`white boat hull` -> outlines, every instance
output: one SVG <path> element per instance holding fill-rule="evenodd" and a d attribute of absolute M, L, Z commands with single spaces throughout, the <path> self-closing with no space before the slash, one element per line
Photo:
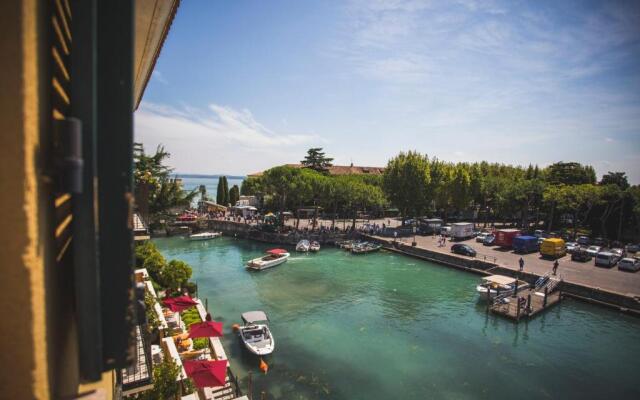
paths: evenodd
<path fill-rule="evenodd" d="M 262 257 L 252 260 L 247 263 L 247 268 L 255 270 L 262 270 L 274 267 L 283 263 L 286 262 L 290 255 L 289 253 L 283 253 L 280 257 L 271 259 L 264 259 L 268 257 Z"/>
<path fill-rule="evenodd" d="M 263 356 L 271 354 L 275 348 L 275 341 L 267 325 L 257 324 L 259 325 L 242 326 L 239 330 L 239 335 L 246 349 L 254 355 Z M 255 336 L 251 334 L 257 330 L 267 333 L 265 334 Z"/>
<path fill-rule="evenodd" d="M 193 241 L 199 241 L 210 240 L 218 237 L 221 236 L 221 232 L 207 232 L 203 233 L 195 234 L 189 236 L 189 239 Z"/>

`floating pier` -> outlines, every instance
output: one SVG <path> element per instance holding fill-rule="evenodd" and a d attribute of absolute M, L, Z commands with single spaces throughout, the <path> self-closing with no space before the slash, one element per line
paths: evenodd
<path fill-rule="evenodd" d="M 488 303 L 488 310 L 493 313 L 509 318 L 517 322 L 523 319 L 530 319 L 557 304 L 562 300 L 562 292 L 558 288 L 562 281 L 555 278 L 549 278 L 535 287 L 522 290 L 513 295 L 501 296 Z"/>

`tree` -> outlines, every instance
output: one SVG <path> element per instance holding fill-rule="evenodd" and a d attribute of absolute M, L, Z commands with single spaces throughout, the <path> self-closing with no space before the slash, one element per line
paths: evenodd
<path fill-rule="evenodd" d="M 217 189 L 216 198 L 216 203 L 222 205 L 224 205 L 224 192 L 223 194 L 224 187 L 223 178 L 225 177 L 220 176 L 218 179 Z"/>
<path fill-rule="evenodd" d="M 625 172 L 609 172 L 603 176 L 600 182 L 600 185 L 604 185 L 613 184 L 617 185 L 621 190 L 625 190 L 629 188 L 629 184 Z"/>
<path fill-rule="evenodd" d="M 191 267 L 183 261 L 179 260 L 170 260 L 161 271 L 160 276 L 160 284 L 165 287 L 174 291 L 184 287 L 191 277 L 192 273 Z"/>
<path fill-rule="evenodd" d="M 259 177 L 250 177 L 242 181 L 240 189 L 240 194 L 246 196 L 257 195 L 262 192 L 262 179 Z"/>
<path fill-rule="evenodd" d="M 429 161 L 427 157 L 422 155 L 417 152 L 410 151 L 406 153 L 402 152 L 397 156 L 391 159 L 388 163 L 383 175 L 383 186 L 384 192 L 388 198 L 400 211 L 403 217 L 409 216 L 410 212 L 414 216 L 422 214 L 429 204 L 430 194 L 428 190 L 431 179 L 430 174 Z"/>
<path fill-rule="evenodd" d="M 147 210 L 154 216 L 166 212 L 168 209 L 179 206 L 188 207 L 197 194 L 197 189 L 188 193 L 183 190 L 177 179 L 169 177 L 173 170 L 164 164 L 165 160 L 169 158 L 171 154 L 167 153 L 162 145 L 158 146 L 154 155 L 150 156 L 145 153 L 143 145 L 137 142 L 134 146 L 134 184 L 136 188 L 138 206 Z"/>
<path fill-rule="evenodd" d="M 208 200 L 207 194 L 206 187 L 205 185 L 199 185 L 199 191 L 201 200 Z"/>
<path fill-rule="evenodd" d="M 229 202 L 232 206 L 237 204 L 236 203 L 239 201 L 240 197 L 240 191 L 238 186 L 236 185 L 235 185 L 230 189 L 229 194 Z"/>
<path fill-rule="evenodd" d="M 304 160 L 300 161 L 303 167 L 312 169 L 316 171 L 324 173 L 328 171 L 328 168 L 332 166 L 331 162 L 333 161 L 333 158 L 326 157 L 324 152 L 322 152 L 322 148 L 312 148 L 308 150 Z"/>
<path fill-rule="evenodd" d="M 137 399 L 144 400 L 150 400 L 173 399 L 177 398 L 180 393 L 181 395 L 180 381 L 176 381 L 182 369 L 175 363 L 171 357 L 164 357 L 162 362 L 153 366 L 153 388 L 138 395 Z"/>
<path fill-rule="evenodd" d="M 272 168 L 264 172 L 262 179 L 263 186 L 265 191 L 273 195 L 274 201 L 280 212 L 283 212 L 287 204 L 288 197 L 292 192 L 292 182 L 295 182 L 301 173 L 300 169 L 285 165 Z"/>
<path fill-rule="evenodd" d="M 222 179 L 223 188 L 222 186 L 223 203 L 221 203 L 225 206 L 228 206 L 230 202 L 228 182 L 226 176 L 223 176 Z"/>
<path fill-rule="evenodd" d="M 563 184 L 567 185 L 586 184 L 596 184 L 596 176 L 593 167 L 589 166 L 584 166 L 576 162 L 557 162 L 547 168 L 547 180 L 552 184 Z"/>

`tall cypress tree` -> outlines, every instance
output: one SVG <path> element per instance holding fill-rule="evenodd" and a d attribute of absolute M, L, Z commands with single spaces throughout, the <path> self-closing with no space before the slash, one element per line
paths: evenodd
<path fill-rule="evenodd" d="M 240 197 L 240 191 L 238 186 L 234 185 L 229 191 L 229 197 L 230 203 L 233 207 L 236 204 Z"/>
<path fill-rule="evenodd" d="M 224 177 L 219 177 L 218 181 L 216 199 L 216 203 L 219 204 L 223 205 L 224 199 L 224 185 L 223 181 Z"/>
<path fill-rule="evenodd" d="M 221 203 L 225 206 L 228 206 L 230 201 L 228 184 L 226 176 L 222 176 L 222 189 L 223 203 Z"/>

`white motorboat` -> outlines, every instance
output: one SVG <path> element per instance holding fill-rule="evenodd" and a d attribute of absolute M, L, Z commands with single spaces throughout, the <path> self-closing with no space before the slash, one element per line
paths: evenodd
<path fill-rule="evenodd" d="M 302 240 L 300 240 L 296 246 L 296 251 L 301 252 L 308 252 L 310 248 L 310 243 L 308 240 L 304 239 Z"/>
<path fill-rule="evenodd" d="M 190 240 L 196 241 L 200 241 L 213 239 L 218 237 L 222 235 L 222 233 L 220 232 L 201 232 L 203 233 L 191 234 L 189 237 Z"/>
<path fill-rule="evenodd" d="M 241 315 L 244 325 L 238 328 L 239 335 L 246 348 L 252 353 L 256 355 L 262 356 L 270 354 L 274 351 L 275 346 L 275 342 L 267 324 L 268 320 L 266 314 L 262 311 L 249 311 L 251 312 L 246 312 Z"/>
<path fill-rule="evenodd" d="M 320 243 L 316 241 L 312 241 L 310 244 L 309 251 L 314 252 L 318 252 L 320 249 Z"/>
<path fill-rule="evenodd" d="M 251 269 L 257 270 L 261 270 L 273 267 L 281 264 L 285 262 L 289 258 L 290 254 L 287 250 L 281 249 L 272 249 L 267 251 L 267 255 L 262 257 L 251 260 L 247 263 L 247 267 Z"/>
<path fill-rule="evenodd" d="M 529 284 L 523 281 L 511 277 L 499 275 L 490 275 L 482 278 L 483 282 L 477 285 L 476 289 L 482 299 L 489 299 L 493 300 L 498 296 L 506 295 L 505 296 L 513 294 L 515 290 L 520 291 L 529 287 Z"/>

